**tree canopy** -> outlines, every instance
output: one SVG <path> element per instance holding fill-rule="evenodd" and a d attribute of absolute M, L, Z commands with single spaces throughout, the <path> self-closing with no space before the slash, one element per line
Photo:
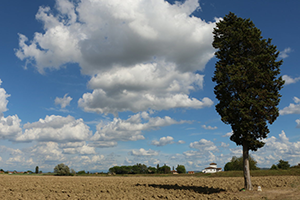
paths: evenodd
<path fill-rule="evenodd" d="M 279 114 L 277 106 L 281 96 L 279 92 L 285 82 L 279 77 L 281 61 L 276 61 L 279 54 L 275 46 L 271 44 L 271 39 L 262 39 L 261 32 L 249 19 L 238 18 L 235 14 L 229 13 L 223 20 L 219 22 L 213 32 L 214 36 L 213 47 L 219 50 L 215 54 L 219 60 L 216 64 L 216 69 L 212 80 L 217 83 L 214 92 L 219 102 L 216 106 L 216 110 L 220 115 L 222 121 L 226 124 L 230 124 L 234 134 L 229 138 L 238 145 L 243 145 L 244 141 L 248 144 L 249 150 L 255 151 L 265 145 L 260 139 L 266 138 L 269 131 L 267 126 L 267 122 L 271 124 L 275 121 Z"/>
<path fill-rule="evenodd" d="M 281 159 L 280 161 L 279 159 L 279 163 L 277 165 L 278 169 L 284 169 L 285 170 L 290 168 L 290 165 L 288 161 L 285 161 Z"/>
<path fill-rule="evenodd" d="M 216 106 L 216 110 L 220 115 L 222 121 L 226 124 L 230 124 L 234 134 L 229 138 L 238 145 L 243 145 L 244 170 L 245 186 L 248 189 L 252 189 L 250 178 L 248 154 L 249 150 L 256 151 L 265 145 L 262 139 L 266 138 L 269 131 L 267 123 L 272 124 L 279 115 L 277 107 L 281 96 L 278 91 L 283 87 L 284 82 L 280 74 L 280 68 L 282 61 L 277 61 L 279 53 L 274 45 L 271 44 L 271 39 L 263 39 L 259 30 L 250 19 L 243 19 L 230 12 L 224 19 L 217 23 L 213 32 L 214 36 L 213 47 L 217 49 L 215 55 L 218 60 L 215 66 L 215 71 L 212 79 L 216 84 L 214 92 L 219 102 Z"/>
<path fill-rule="evenodd" d="M 75 174 L 75 172 L 72 168 L 70 171 L 70 168 L 66 165 L 62 163 L 60 165 L 59 163 L 56 167 L 55 165 L 54 172 L 55 174 L 59 176 L 71 176 Z"/>
<path fill-rule="evenodd" d="M 182 173 L 186 173 L 186 169 L 184 165 L 178 165 L 176 169 L 176 170 L 179 174 Z"/>

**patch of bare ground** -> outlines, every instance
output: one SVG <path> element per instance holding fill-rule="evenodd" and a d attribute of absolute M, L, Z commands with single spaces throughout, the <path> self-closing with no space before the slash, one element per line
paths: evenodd
<path fill-rule="evenodd" d="M 28 176 L 0 175 L 0 199 L 115 199 L 201 199 L 271 199 L 287 199 L 299 199 L 300 193 L 300 176 L 294 176 L 253 177 L 252 182 L 254 187 L 254 191 L 239 192 L 243 185 L 243 177 L 215 178 L 191 177 L 190 176 L 180 177 L 173 176 L 167 177 L 81 177 L 80 176 L 70 177 L 36 176 Z M 258 186 L 262 186 L 262 192 L 257 191 Z"/>

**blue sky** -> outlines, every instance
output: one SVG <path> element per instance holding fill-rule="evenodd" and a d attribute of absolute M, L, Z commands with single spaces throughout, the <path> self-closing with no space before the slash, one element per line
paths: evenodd
<path fill-rule="evenodd" d="M 300 162 L 300 96 L 298 90 L 300 82 L 300 74 L 297 57 L 300 45 L 298 19 L 299 1 L 284 2 L 280 1 L 223 1 L 219 0 L 201 1 L 194 0 L 182 1 L 145 0 L 123 1 L 117 0 L 103 1 L 33 0 L 29 3 L 21 0 L 13 0 L 0 2 L 1 47 L 0 52 L 0 168 L 7 170 L 33 170 L 38 165 L 41 171 L 53 171 L 54 166 L 63 162 L 75 170 L 104 171 L 115 165 L 130 165 L 141 163 L 151 166 L 167 164 L 172 167 L 182 163 L 189 170 L 202 170 L 212 162 L 216 162 L 220 168 L 234 156 L 241 156 L 241 148 L 229 139 L 231 127 L 222 123 L 215 107 L 217 101 L 213 92 L 214 84 L 211 80 L 216 60 L 213 55 L 215 50 L 211 46 L 214 24 L 231 11 L 242 18 L 250 18 L 261 31 L 264 38 L 272 38 L 273 43 L 281 53 L 279 58 L 284 60 L 280 71 L 286 82 L 281 92 L 280 115 L 270 128 L 270 133 L 263 148 L 251 153 L 258 162 L 258 167 L 268 167 L 282 159 L 289 161 L 292 166 Z"/>

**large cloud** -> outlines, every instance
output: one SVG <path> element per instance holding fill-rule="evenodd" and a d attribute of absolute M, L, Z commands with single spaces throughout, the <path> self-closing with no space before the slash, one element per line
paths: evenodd
<path fill-rule="evenodd" d="M 25 124 L 23 128 L 25 129 L 24 133 L 16 137 L 15 141 L 21 142 L 42 141 L 66 142 L 74 142 L 88 140 L 92 134 L 88 126 L 84 123 L 82 119 L 76 119 L 71 116 L 64 117 L 60 116 L 52 115 L 50 116 L 46 116 L 45 119 L 41 119 L 37 122 Z"/>
<path fill-rule="evenodd" d="M 271 167 L 272 164 L 277 164 L 279 159 L 288 160 L 291 165 L 295 165 L 299 162 L 300 152 L 300 142 L 298 141 L 294 142 L 289 140 L 289 139 L 284 131 L 280 132 L 279 137 L 272 136 L 265 139 L 264 140 L 265 144 L 264 147 L 258 150 L 257 153 L 253 154 L 254 157 L 257 161 L 259 165 L 262 165 L 266 167 Z"/>
<path fill-rule="evenodd" d="M 208 23 L 190 15 L 192 12 L 199 7 L 198 0 L 187 0 L 183 4 L 177 3 L 172 5 L 163 0 L 136 0 L 129 3 L 119 0 L 101 1 L 82 0 L 75 5 L 67 0 L 57 0 L 57 16 L 53 15 L 49 7 L 41 7 L 35 17 L 44 23 L 44 33 L 35 33 L 33 40 L 28 42 L 26 36 L 20 34 L 19 47 L 15 54 L 27 63 L 33 63 L 40 73 L 44 73 L 44 69 L 58 69 L 66 63 L 79 63 L 83 73 L 93 75 L 89 85 L 94 91 L 90 93 L 85 93 L 78 103 L 86 111 L 105 113 L 115 113 L 125 111 L 139 112 L 149 109 L 161 110 L 180 107 L 187 108 L 201 108 L 212 105 L 212 100 L 204 97 L 202 101 L 188 96 L 191 90 L 202 88 L 203 76 L 193 72 L 204 69 L 206 63 L 212 58 L 214 51 L 211 44 L 213 38 L 211 33 L 216 23 Z"/>
<path fill-rule="evenodd" d="M 212 39 L 212 30 L 216 23 L 208 23 L 198 18 L 190 16 L 193 11 L 199 7 L 198 0 L 187 0 L 184 4 L 177 3 L 172 5 L 163 0 L 152 0 L 154 1 L 142 0 L 129 1 L 113 0 L 109 1 L 103 0 L 96 1 L 88 0 L 82 0 L 75 5 L 67 0 L 57 0 L 56 8 L 58 12 L 57 16 L 53 15 L 49 7 L 41 7 L 35 17 L 44 24 L 44 29 L 45 33 L 35 33 L 33 40 L 26 44 L 27 38 L 20 34 L 20 48 L 16 51 L 16 55 L 21 59 L 33 59 L 36 63 L 35 67 L 41 72 L 46 68 L 55 68 L 57 69 L 67 62 L 78 62 L 82 68 L 83 73 L 94 74 L 117 65 L 129 66 L 148 61 L 153 61 L 154 58 L 162 58 L 168 62 L 177 63 L 179 71 L 192 71 L 204 69 L 205 64 L 213 55 L 213 49 L 211 45 Z"/>
<path fill-rule="evenodd" d="M 66 158 L 62 152 L 62 151 L 60 148 L 58 143 L 54 142 L 40 142 L 39 144 L 32 147 L 31 147 L 29 152 L 31 153 L 32 157 L 34 157 L 42 163 L 56 163 L 64 161 Z"/>
<path fill-rule="evenodd" d="M 90 88 L 95 90 L 91 93 L 85 93 L 78 103 L 85 111 L 89 111 L 103 113 L 115 113 L 129 110 L 135 112 L 143 111 L 149 109 L 160 110 L 174 108 L 200 108 L 212 106 L 213 102 L 208 98 L 203 98 L 202 101 L 189 97 L 190 90 L 202 89 L 203 85 L 203 75 L 195 74 L 191 72 L 182 73 L 175 70 L 175 64 L 159 63 L 150 63 L 148 64 L 140 64 L 136 65 L 131 68 L 113 70 L 93 76 L 89 83 Z"/>
<path fill-rule="evenodd" d="M 129 119 L 125 120 L 118 118 L 114 118 L 112 122 L 106 123 L 102 122 L 97 125 L 97 130 L 91 140 L 96 141 L 134 141 L 138 140 L 145 139 L 143 135 L 142 136 L 142 131 L 150 130 L 159 128 L 164 126 L 168 126 L 173 124 L 177 124 L 188 123 L 188 121 L 177 121 L 167 116 L 163 118 L 159 117 L 150 117 L 147 112 L 141 112 L 143 113 L 138 113 L 130 117 Z M 113 146 L 116 143 L 112 143 Z"/>

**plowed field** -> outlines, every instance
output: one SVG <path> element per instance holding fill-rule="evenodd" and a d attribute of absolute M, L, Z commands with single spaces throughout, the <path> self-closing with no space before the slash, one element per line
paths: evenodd
<path fill-rule="evenodd" d="M 37 176 L 28 176 L 0 175 L 0 199 L 114 199 L 128 199 L 132 200 L 139 199 L 300 199 L 300 176 L 256 177 L 252 177 L 252 183 L 255 190 L 248 192 L 242 192 L 238 191 L 243 187 L 243 178 L 223 178 L 183 177 L 175 177 L 173 176 L 167 177 L 78 177 L 80 176 L 70 177 Z M 257 191 L 257 186 L 261 186 L 262 192 Z"/>

